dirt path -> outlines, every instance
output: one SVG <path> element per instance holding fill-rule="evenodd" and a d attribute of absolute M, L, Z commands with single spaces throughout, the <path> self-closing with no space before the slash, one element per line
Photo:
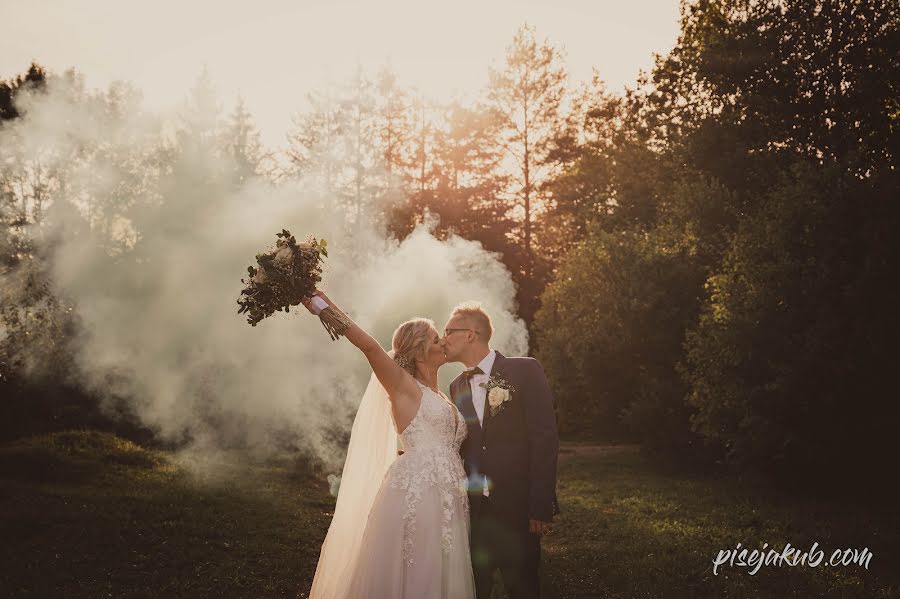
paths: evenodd
<path fill-rule="evenodd" d="M 564 460 L 574 457 L 594 457 L 618 453 L 631 453 L 639 451 L 639 445 L 633 444 L 592 444 L 570 443 L 564 442 L 560 444 L 559 459 Z"/>

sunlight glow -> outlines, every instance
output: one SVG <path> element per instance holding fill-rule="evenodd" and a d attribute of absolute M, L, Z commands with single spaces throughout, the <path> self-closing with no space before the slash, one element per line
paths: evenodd
<path fill-rule="evenodd" d="M 348 81 L 358 63 L 370 74 L 388 64 L 397 72 L 402 85 L 418 87 L 429 99 L 469 98 L 486 84 L 489 65 L 499 62 L 516 29 L 525 22 L 535 25 L 539 36 L 565 48 L 571 76 L 576 81 L 588 80 L 595 66 L 613 92 L 633 83 L 640 69 L 652 67 L 652 53 L 669 51 L 678 33 L 678 0 L 642 0 L 629 3 L 591 0 L 549 2 L 512 0 L 435 2 L 405 0 L 316 2 L 291 0 L 261 0 L 249 4 L 208 0 L 133 3 L 99 0 L 74 3 L 63 0 L 45 0 L 28 3 L 2 3 L 0 20 L 6 24 L 0 62 L 0 79 L 23 72 L 32 59 L 57 72 L 73 66 L 86 76 L 88 87 L 104 87 L 114 80 L 129 80 L 142 89 L 148 107 L 154 110 L 174 109 L 205 65 L 228 109 L 240 93 L 259 124 L 266 144 L 281 145 L 291 114 L 304 107 L 304 94 L 314 89 Z"/>

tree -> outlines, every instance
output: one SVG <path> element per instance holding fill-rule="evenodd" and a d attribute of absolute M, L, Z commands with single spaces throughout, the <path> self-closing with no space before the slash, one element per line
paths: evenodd
<path fill-rule="evenodd" d="M 889 186 L 897 187 L 895 176 L 874 186 L 869 182 L 846 180 L 838 168 L 796 163 L 781 173 L 781 184 L 773 187 L 762 200 L 762 207 L 742 222 L 717 273 L 707 283 L 710 293 L 698 326 L 688 335 L 685 375 L 691 385 L 690 402 L 699 410 L 693 423 L 706 438 L 724 444 L 732 459 L 791 468 L 816 466 L 845 477 L 864 468 L 844 451 L 847 446 L 871 457 L 867 465 L 877 468 L 878 457 L 889 452 L 897 410 L 895 402 L 884 400 L 892 394 L 893 382 L 888 358 L 900 329 L 897 311 L 885 298 L 895 274 L 898 245 L 890 233 L 900 222 L 900 212 L 890 198 Z M 867 221 L 872 211 L 880 217 L 875 222 Z"/>
<path fill-rule="evenodd" d="M 509 209 L 503 195 L 507 179 L 500 171 L 499 164 L 502 159 L 502 149 L 497 142 L 499 125 L 496 113 L 484 106 L 466 107 L 457 101 L 443 109 L 445 120 L 434 129 L 431 150 L 430 186 L 422 193 L 414 193 L 409 201 L 420 222 L 427 212 L 439 218 L 435 233 L 441 236 L 451 233 L 480 242 L 488 250 L 502 252 L 505 262 L 513 259 L 518 253 L 507 233 L 514 224 L 509 215 Z"/>
<path fill-rule="evenodd" d="M 289 135 L 288 159 L 295 165 L 297 175 L 307 178 L 317 186 L 322 207 L 343 211 L 348 226 L 361 228 L 369 216 L 378 216 L 377 203 L 387 185 L 384 174 L 387 170 L 385 148 L 379 142 L 379 134 L 389 133 L 391 169 L 395 166 L 398 155 L 402 154 L 398 139 L 397 102 L 390 102 L 390 124 L 379 123 L 374 85 L 359 65 L 350 84 L 313 93 L 307 97 L 313 109 L 294 117 L 294 128 Z"/>
<path fill-rule="evenodd" d="M 8 81 L 0 81 L 0 121 L 16 119 L 20 116 L 19 109 L 16 105 L 16 97 L 19 92 L 25 90 L 33 91 L 39 89 L 45 88 L 47 77 L 45 69 L 33 61 L 24 75 L 19 75 Z"/>
<path fill-rule="evenodd" d="M 900 224 L 895 198 L 897 134 L 894 99 L 898 85 L 898 55 L 894 51 L 900 15 L 895 3 L 797 1 L 776 3 L 699 2 L 684 11 L 682 40 L 654 74 L 662 89 L 672 92 L 669 99 L 656 101 L 656 123 L 676 118 L 689 159 L 731 189 L 729 233 L 721 237 L 720 261 L 709 272 L 702 315 L 688 335 L 684 374 L 690 385 L 690 402 L 697 410 L 693 426 L 709 440 L 724 446 L 733 460 L 790 468 L 826 469 L 835 477 L 847 478 L 867 470 L 841 450 L 850 445 L 873 456 L 868 464 L 877 469 L 877 456 L 887 453 L 896 407 L 882 401 L 892 387 L 884 359 L 900 329 L 896 311 L 882 300 L 896 269 L 897 243 L 889 232 Z M 680 206 L 681 221 L 698 229 L 700 204 Z"/>
<path fill-rule="evenodd" d="M 288 145 L 287 156 L 294 169 L 293 175 L 302 178 L 318 192 L 323 207 L 328 203 L 344 206 L 349 204 L 348 191 L 350 178 L 348 162 L 342 153 L 343 145 L 342 140 L 347 133 L 350 121 L 342 103 L 337 96 L 337 91 L 330 87 L 322 91 L 312 92 L 306 96 L 311 109 L 293 116 L 293 128 L 288 134 Z"/>
<path fill-rule="evenodd" d="M 24 377 L 40 383 L 42 392 L 63 384 L 75 368 L 70 345 L 78 330 L 72 303 L 54 282 L 55 259 L 62 240 L 91 238 L 100 250 L 113 255 L 127 243 L 120 228 L 112 227 L 123 220 L 133 193 L 143 185 L 143 148 L 147 143 L 128 124 L 133 120 L 139 96 L 128 84 L 113 84 L 105 91 L 85 92 L 83 78 L 72 69 L 60 75 L 47 73 L 33 64 L 28 76 L 17 78 L 14 109 L 17 115 L 4 124 L 0 146 L 0 215 L 4 226 L 0 294 L 0 326 L 4 333 L 0 346 L 0 357 L 6 378 Z M 37 133 L 41 143 L 33 143 Z"/>
<path fill-rule="evenodd" d="M 747 151 L 802 155 L 818 161 L 841 160 L 855 174 L 863 174 L 873 165 L 890 165 L 898 149 L 896 101 L 898 86 L 898 54 L 894 52 L 900 27 L 900 13 L 895 2 L 851 0 L 836 2 L 818 0 L 762 1 L 703 0 L 683 6 L 681 38 L 671 53 L 659 62 L 652 77 L 658 93 L 653 96 L 655 129 L 681 133 L 703 127 L 708 120 L 740 130 Z"/>
<path fill-rule="evenodd" d="M 373 205 L 373 193 L 377 185 L 373 179 L 376 175 L 378 154 L 374 141 L 374 117 L 375 101 L 372 90 L 373 84 L 365 75 L 359 64 L 348 94 L 343 101 L 344 107 L 347 112 L 349 121 L 348 134 L 344 139 L 352 176 L 352 209 L 349 217 L 358 230 L 363 226 L 364 216 Z"/>
<path fill-rule="evenodd" d="M 529 323 L 535 307 L 535 254 L 533 246 L 534 222 L 537 210 L 545 195 L 544 185 L 559 167 L 559 163 L 551 159 L 555 140 L 559 138 L 559 130 L 567 124 L 564 116 L 567 75 L 562 52 L 547 42 L 538 42 L 534 27 L 525 25 L 517 31 L 507 51 L 504 65 L 490 70 L 490 82 L 487 92 L 488 101 L 502 120 L 502 138 L 512 176 L 512 196 L 517 209 L 514 213 L 520 224 L 520 240 L 524 259 L 520 272 L 515 273 L 521 288 L 527 288 L 526 302 L 519 306 L 523 316 Z"/>
<path fill-rule="evenodd" d="M 411 112 L 412 105 L 409 92 L 400 86 L 395 72 L 385 66 L 378 74 L 375 84 L 375 104 L 374 115 L 375 141 L 379 149 L 379 165 L 384 175 L 383 189 L 388 193 L 401 193 L 409 177 L 408 170 L 413 166 L 414 160 L 412 149 L 413 125 L 414 116 Z"/>
<path fill-rule="evenodd" d="M 558 132 L 553 154 L 565 167 L 546 183 L 549 201 L 546 210 L 539 218 L 542 229 L 557 231 L 553 238 L 558 240 L 554 259 L 584 239 L 590 226 L 609 232 L 634 229 L 648 231 L 657 223 L 659 198 L 657 190 L 666 188 L 658 183 L 666 169 L 660 153 L 650 148 L 641 115 L 642 101 L 631 92 L 625 96 L 614 95 L 608 92 L 596 71 L 591 82 L 582 86 L 573 96 L 570 125 Z"/>
<path fill-rule="evenodd" d="M 706 276 L 696 256 L 696 241 L 677 229 L 659 228 L 650 233 L 637 229 L 605 230 L 599 221 L 590 224 L 582 241 L 569 250 L 560 261 L 554 278 L 543 293 L 534 323 L 539 357 L 549 373 L 557 399 L 557 411 L 561 430 L 618 437 L 627 435 L 640 439 L 647 448 L 684 449 L 696 440 L 690 431 L 691 409 L 685 403 L 687 388 L 678 371 L 686 325 L 694 321 L 699 310 L 698 290 Z M 698 193 L 695 182 L 668 191 L 674 196 Z"/>
<path fill-rule="evenodd" d="M 261 174 L 264 155 L 261 144 L 259 132 L 255 125 L 251 114 L 246 110 L 243 98 L 239 96 L 234 109 L 228 118 L 221 136 L 221 142 L 225 155 L 229 158 L 233 172 L 233 178 L 236 183 L 243 182 L 252 177 Z"/>
<path fill-rule="evenodd" d="M 431 166 L 433 159 L 429 152 L 434 144 L 435 128 L 432 123 L 435 107 L 426 101 L 422 94 L 418 92 L 414 104 L 414 153 L 412 165 L 413 194 L 423 195 L 429 185 L 429 179 L 432 175 Z"/>
<path fill-rule="evenodd" d="M 587 226 L 587 234 L 564 255 L 536 320 L 539 354 L 547 362 L 575 372 L 554 382 L 588 411 L 614 405 L 645 442 L 689 437 L 688 425 L 714 449 L 736 461 L 796 472 L 799 466 L 840 479 L 885 467 L 878 457 L 888 455 L 897 405 L 883 400 L 893 389 L 887 358 L 900 331 L 897 309 L 887 300 L 900 253 L 894 231 L 900 224 L 896 200 L 897 90 L 897 7 L 888 2 L 754 1 L 704 0 L 684 5 L 681 37 L 670 55 L 658 59 L 654 70 L 620 100 L 605 101 L 599 93 L 584 127 L 598 126 L 599 136 L 582 137 L 573 166 L 553 182 L 553 220 Z M 605 367 L 618 359 L 591 345 L 596 337 L 628 351 L 632 360 L 613 373 Z M 587 385 L 577 379 L 594 374 L 583 363 L 603 373 Z M 590 307 L 569 301 L 571 297 L 591 297 Z M 573 418 L 571 402 L 562 416 Z"/>
<path fill-rule="evenodd" d="M 177 135 L 179 145 L 183 152 L 213 155 L 216 151 L 220 127 L 221 107 L 208 69 L 204 67 L 188 94 L 180 115 L 180 125 Z"/>

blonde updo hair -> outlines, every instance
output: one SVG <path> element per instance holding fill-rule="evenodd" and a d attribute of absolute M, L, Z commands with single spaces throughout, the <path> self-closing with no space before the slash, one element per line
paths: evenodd
<path fill-rule="evenodd" d="M 400 324 L 393 334 L 392 347 L 394 354 L 394 360 L 414 377 L 416 373 L 416 359 L 424 359 L 431 340 L 432 331 L 436 329 L 433 320 L 422 318 L 415 318 Z"/>

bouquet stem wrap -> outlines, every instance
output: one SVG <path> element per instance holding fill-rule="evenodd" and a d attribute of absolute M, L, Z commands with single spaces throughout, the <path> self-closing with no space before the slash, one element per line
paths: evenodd
<path fill-rule="evenodd" d="M 332 340 L 336 340 L 343 336 L 346 331 L 349 327 L 351 323 L 350 319 L 341 311 L 335 307 L 330 306 L 323 309 L 318 315 L 324 327 L 329 334 Z"/>

